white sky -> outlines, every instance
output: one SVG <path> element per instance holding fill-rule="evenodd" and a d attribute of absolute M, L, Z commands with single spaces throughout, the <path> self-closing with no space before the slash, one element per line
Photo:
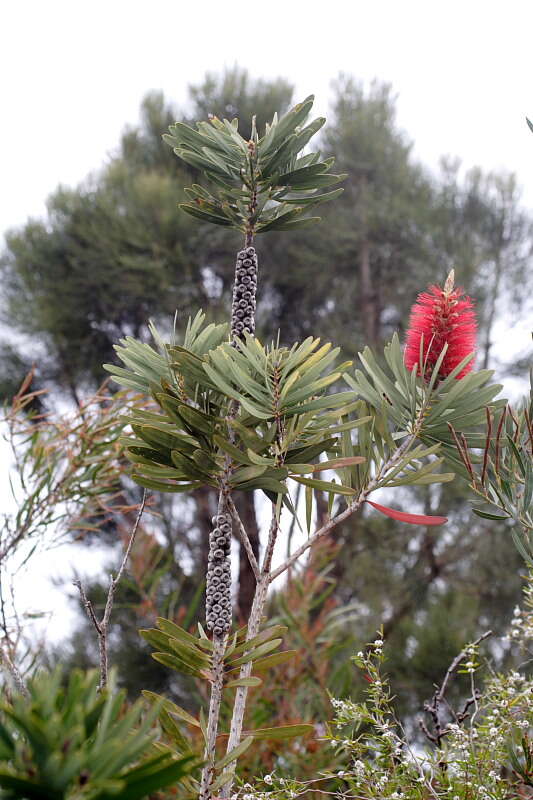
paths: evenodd
<path fill-rule="evenodd" d="M 466 167 L 478 164 L 488 170 L 504 168 L 518 173 L 526 205 L 533 209 L 533 136 L 526 127 L 525 115 L 533 116 L 531 32 L 533 28 L 533 4 L 524 0 L 452 0 L 437 2 L 429 0 L 332 0 L 319 4 L 275 0 L 253 5 L 244 1 L 187 3 L 180 0 L 91 0 L 4 0 L 0 9 L 0 67 L 2 123 L 0 127 L 0 233 L 44 213 L 46 196 L 60 183 L 74 185 L 103 164 L 115 146 L 125 123 L 136 123 L 141 99 L 149 89 L 163 89 L 167 98 L 182 106 L 187 100 L 187 85 L 201 80 L 207 70 L 217 71 L 237 63 L 258 77 L 287 76 L 296 86 L 298 100 L 311 93 L 317 94 L 317 112 L 327 112 L 330 81 L 342 70 L 367 81 L 375 77 L 392 83 L 398 95 L 398 122 L 415 142 L 415 154 L 429 166 L 435 166 L 441 154 L 459 155 Z M 55 589 L 49 597 L 59 625 L 65 611 Z M 522 319 L 512 335 L 527 344 L 529 326 Z M 55 555 L 41 562 L 41 578 L 54 567 Z M 44 583 L 32 584 L 42 608 Z M 508 320 L 502 338 L 512 329 Z"/>
<path fill-rule="evenodd" d="M 0 65 L 3 123 L 0 129 L 0 231 L 23 223 L 29 215 L 43 214 L 45 197 L 61 182 L 72 186 L 101 165 L 116 143 L 125 123 L 137 121 L 140 100 L 148 89 L 162 88 L 169 98 L 184 104 L 187 84 L 199 81 L 207 70 L 218 70 L 238 62 L 256 76 L 286 76 L 295 83 L 300 97 L 315 92 L 320 112 L 327 110 L 330 80 L 343 70 L 365 79 L 377 78 L 391 82 L 398 93 L 398 121 L 415 141 L 418 156 L 432 166 L 443 153 L 459 155 L 467 166 L 479 164 L 488 169 L 503 167 L 518 172 L 528 206 L 533 207 L 533 136 L 527 129 L 523 117 L 533 114 L 531 31 L 533 27 L 533 4 L 525 0 L 470 0 L 439 2 L 424 0 L 330 0 L 321 4 L 274 0 L 254 5 L 244 1 L 187 3 L 182 0 L 91 0 L 3 0 L 0 12 Z"/>

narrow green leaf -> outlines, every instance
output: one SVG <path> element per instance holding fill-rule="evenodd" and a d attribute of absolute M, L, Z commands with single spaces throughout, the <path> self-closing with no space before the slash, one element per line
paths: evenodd
<path fill-rule="evenodd" d="M 262 680 L 258 677 L 250 676 L 252 677 L 239 678 L 229 681 L 225 686 L 225 688 L 236 688 L 240 686 L 247 687 L 256 687 L 262 684 Z"/>
<path fill-rule="evenodd" d="M 288 650 L 270 655 L 256 661 L 253 666 L 255 672 L 267 670 L 280 664 L 285 663 L 293 658 L 297 654 L 298 650 Z"/>
<path fill-rule="evenodd" d="M 142 690 L 142 694 L 153 703 L 163 701 L 162 706 L 167 712 L 173 714 L 189 724 L 199 728 L 200 724 L 196 718 L 191 715 L 175 703 L 165 698 L 158 694 L 148 690 Z"/>
<path fill-rule="evenodd" d="M 478 516 L 490 520 L 501 521 L 506 520 L 511 518 L 508 514 L 505 515 L 488 512 L 477 508 L 473 508 L 472 511 Z"/>
<path fill-rule="evenodd" d="M 223 768 L 232 762 L 237 760 L 249 748 L 253 741 L 253 736 L 249 735 L 219 761 L 216 763 L 215 768 L 218 770 Z"/>
<path fill-rule="evenodd" d="M 312 488 L 331 493 L 349 496 L 353 496 L 357 494 L 356 490 L 346 486 L 332 482 L 315 479 L 306 478 L 294 475 L 292 479 L 306 486 L 311 486 Z"/>
<path fill-rule="evenodd" d="M 299 736 L 304 736 L 314 732 L 314 725 L 302 723 L 298 724 L 259 729 L 252 731 L 246 731 L 247 734 L 254 739 L 282 739 L 293 738 Z"/>

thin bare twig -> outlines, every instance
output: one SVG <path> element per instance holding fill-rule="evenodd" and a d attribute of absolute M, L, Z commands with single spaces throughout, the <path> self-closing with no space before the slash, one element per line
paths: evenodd
<path fill-rule="evenodd" d="M 11 676 L 14 683 L 19 692 L 28 698 L 30 697 L 28 690 L 20 672 L 7 653 L 1 646 L 0 648 L 0 660 L 4 665 Z"/>
<path fill-rule="evenodd" d="M 226 504 L 229 511 L 235 524 L 237 532 L 246 552 L 252 570 L 257 581 L 260 577 L 260 571 L 258 563 L 252 548 L 250 540 L 230 494 L 228 494 L 226 498 Z"/>
<path fill-rule="evenodd" d="M 469 709 L 472 704 L 476 706 L 479 696 L 476 689 L 472 687 L 472 695 L 465 702 L 462 709 L 456 713 L 449 704 L 445 696 L 450 680 L 468 653 L 469 648 L 478 646 L 481 642 L 492 635 L 492 631 L 490 630 L 480 636 L 473 642 L 463 649 L 454 659 L 448 668 L 441 684 L 436 690 L 431 700 L 424 703 L 424 709 L 431 717 L 434 729 L 434 734 L 429 731 L 423 720 L 419 720 L 419 727 L 428 739 L 440 747 L 442 739 L 449 731 L 449 725 L 443 726 L 440 714 L 440 705 L 445 704 L 454 720 L 458 723 L 462 723 L 469 715 Z"/>
<path fill-rule="evenodd" d="M 73 582 L 78 589 L 83 604 L 86 610 L 88 617 L 94 626 L 98 637 L 100 661 L 100 675 L 99 690 L 104 689 L 107 683 L 108 669 L 108 655 L 107 636 L 109 623 L 114 601 L 115 592 L 124 572 L 137 532 L 147 499 L 147 493 L 145 489 L 142 498 L 134 525 L 123 557 L 118 571 L 114 579 L 111 574 L 106 603 L 102 620 L 98 621 L 92 605 L 87 597 L 81 582 L 77 580 Z"/>

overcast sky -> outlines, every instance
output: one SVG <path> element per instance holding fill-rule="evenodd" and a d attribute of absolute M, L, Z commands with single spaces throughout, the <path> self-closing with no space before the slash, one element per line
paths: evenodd
<path fill-rule="evenodd" d="M 2 116 L 0 158 L 0 232 L 44 211 L 44 199 L 60 182 L 72 186 L 101 165 L 115 146 L 124 124 L 137 121 L 140 101 L 148 89 L 160 88 L 177 103 L 185 104 L 188 84 L 199 81 L 207 70 L 220 70 L 237 62 L 256 76 L 286 76 L 295 83 L 300 97 L 315 92 L 320 112 L 327 109 L 330 82 L 342 69 L 368 81 L 374 77 L 391 82 L 398 94 L 398 121 L 415 141 L 415 153 L 430 166 L 444 153 L 461 156 L 465 164 L 516 171 L 524 188 L 525 203 L 533 209 L 533 139 L 524 122 L 525 114 L 533 115 L 531 32 L 533 28 L 533 4 L 527 0 L 470 0 L 439 2 L 428 0 L 330 0 L 324 3 L 271 0 L 253 5 L 244 1 L 187 3 L 182 0 L 91 0 L 2 0 L 0 15 L 0 72 L 2 84 Z"/>
<path fill-rule="evenodd" d="M 415 142 L 415 154 L 433 168 L 444 153 L 459 156 L 466 167 L 478 164 L 487 169 L 504 169 L 516 172 L 523 187 L 525 204 L 533 209 L 533 137 L 525 125 L 525 115 L 533 116 L 532 48 L 533 5 L 530 1 L 443 0 L 330 0 L 320 4 L 271 0 L 262 3 L 167 0 L 91 0 L 2 0 L 0 12 L 0 59 L 2 124 L 0 128 L 0 233 L 44 213 L 46 196 L 59 184 L 75 185 L 109 158 L 126 123 L 136 123 L 141 99 L 149 89 L 160 89 L 179 106 L 187 102 L 187 85 L 200 81 L 207 70 L 219 71 L 238 62 L 256 77 L 287 76 L 296 86 L 298 99 L 315 92 L 318 112 L 327 112 L 330 81 L 342 70 L 369 82 L 374 77 L 391 83 L 398 95 L 398 122 Z M 41 588 L 50 569 L 57 571 L 57 554 L 50 554 L 49 562 L 41 562 L 40 576 L 30 572 L 23 595 L 39 596 L 39 608 L 44 607 Z M 64 623 L 65 588 L 49 597 L 50 608 L 55 608 L 59 626 Z M 528 341 L 528 323 L 524 318 L 512 332 L 517 346 Z M 500 342 L 509 342 L 510 322 L 500 321 Z M 67 573 L 72 564 L 59 558 Z"/>

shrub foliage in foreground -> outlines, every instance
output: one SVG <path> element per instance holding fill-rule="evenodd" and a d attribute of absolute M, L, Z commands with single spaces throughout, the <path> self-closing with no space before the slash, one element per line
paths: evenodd
<path fill-rule="evenodd" d="M 182 781 L 192 769 L 195 759 L 191 754 L 177 759 L 166 749 L 159 749 L 153 745 L 156 734 L 153 724 L 158 711 L 157 706 L 143 716 L 142 700 L 127 710 L 123 692 L 115 692 L 112 684 L 105 692 L 98 693 L 99 676 L 96 671 L 85 674 L 73 670 L 65 687 L 61 685 L 61 671 L 52 674 L 40 673 L 29 682 L 26 693 L 14 694 L 10 701 L 5 699 L 0 706 L 0 796 L 6 798 L 26 798 L 30 800 L 63 800 L 77 798 L 89 800 L 139 800 L 159 790 Z"/>

